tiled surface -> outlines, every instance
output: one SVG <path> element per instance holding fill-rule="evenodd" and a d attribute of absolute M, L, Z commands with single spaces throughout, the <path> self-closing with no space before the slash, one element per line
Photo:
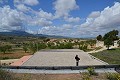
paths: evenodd
<path fill-rule="evenodd" d="M 89 54 L 78 49 L 62 49 L 58 50 L 58 49 L 56 50 L 43 50 L 38 52 L 33 55 L 33 57 L 32 57 L 21 66 L 75 66 L 76 64 L 75 58 L 73 58 L 77 55 L 79 56 L 81 60 L 80 59 L 79 66 L 88 65 L 106 65 L 105 63 L 101 61 L 90 56 Z"/>
<path fill-rule="evenodd" d="M 10 65 L 12 66 L 20 66 L 30 58 L 33 56 L 31 55 L 27 56 L 24 56 L 15 62 Z"/>

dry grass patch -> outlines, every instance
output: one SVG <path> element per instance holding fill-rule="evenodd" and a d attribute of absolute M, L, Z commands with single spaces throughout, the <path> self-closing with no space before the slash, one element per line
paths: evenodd
<path fill-rule="evenodd" d="M 94 75 L 90 76 L 87 74 L 89 73 L 85 73 L 73 74 L 29 74 L 15 73 L 8 72 L 1 70 L 0 71 L 0 80 L 110 80 L 108 79 L 107 78 L 106 73 L 97 74 L 99 75 L 97 76 Z"/>
<path fill-rule="evenodd" d="M 26 53 L 22 50 L 16 50 L 12 51 L 8 53 L 2 54 L 4 53 L 0 52 L 0 60 L 9 59 L 16 59 L 20 58 L 24 56 L 30 55 L 32 53 L 28 52 Z"/>

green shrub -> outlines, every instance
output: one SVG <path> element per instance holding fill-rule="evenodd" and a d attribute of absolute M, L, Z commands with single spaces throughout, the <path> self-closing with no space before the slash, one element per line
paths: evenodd
<path fill-rule="evenodd" d="M 10 45 L 3 45 L 5 46 L 0 46 L 0 52 L 6 53 L 6 51 L 10 51 L 9 52 L 12 50 L 12 46 Z"/>
<path fill-rule="evenodd" d="M 107 75 L 107 79 L 112 80 L 120 80 L 120 74 L 116 73 L 107 73 L 106 77 Z"/>
<path fill-rule="evenodd" d="M 5 60 L 10 58 L 9 57 L 4 57 L 1 59 Z"/>
<path fill-rule="evenodd" d="M 88 73 L 91 75 L 89 76 L 93 75 L 97 75 L 97 74 L 94 69 L 93 67 L 89 67 L 88 69 L 87 67 Z"/>
<path fill-rule="evenodd" d="M 28 50 L 28 47 L 25 45 L 24 44 L 23 49 L 25 52 L 25 54 Z"/>
<path fill-rule="evenodd" d="M 89 73 L 83 73 L 82 76 L 82 80 L 91 80 Z"/>

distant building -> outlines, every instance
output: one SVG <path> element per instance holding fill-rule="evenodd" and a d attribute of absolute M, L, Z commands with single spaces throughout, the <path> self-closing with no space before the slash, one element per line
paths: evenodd
<path fill-rule="evenodd" d="M 98 41 L 97 39 L 96 46 L 97 47 L 104 47 L 104 42 L 102 41 Z"/>

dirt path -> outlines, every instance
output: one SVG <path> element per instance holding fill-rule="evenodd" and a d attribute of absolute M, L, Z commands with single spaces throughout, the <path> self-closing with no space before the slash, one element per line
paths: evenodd
<path fill-rule="evenodd" d="M 104 47 L 98 50 L 94 50 L 86 53 L 94 53 L 102 51 L 107 49 L 105 46 Z M 110 49 L 115 48 L 117 48 L 117 46 L 111 46 Z"/>

